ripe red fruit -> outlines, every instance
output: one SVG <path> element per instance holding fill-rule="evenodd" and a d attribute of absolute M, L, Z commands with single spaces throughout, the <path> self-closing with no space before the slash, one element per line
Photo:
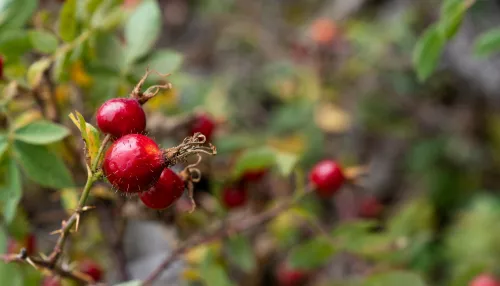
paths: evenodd
<path fill-rule="evenodd" d="M 57 277 L 52 276 L 50 277 L 45 277 L 42 282 L 42 286 L 60 286 L 62 285 L 60 281 Z"/>
<path fill-rule="evenodd" d="M 266 174 L 267 173 L 267 169 L 258 170 L 258 169 L 256 170 L 251 170 L 244 173 L 242 177 L 242 180 L 248 182 L 253 182 L 261 180 Z"/>
<path fill-rule="evenodd" d="M 117 189 L 122 192 L 129 193 L 135 193 L 148 190 L 159 178 L 163 169 L 164 160 L 162 151 L 154 141 L 145 135 L 135 134 L 130 134 L 117 139 L 106 152 L 103 162 L 103 168 L 104 174 L 110 183 Z"/>
<path fill-rule="evenodd" d="M 96 117 L 98 126 L 102 132 L 110 134 L 115 137 L 118 138 L 125 135 L 135 133 L 143 133 L 146 127 L 146 116 L 144 111 L 140 104 L 136 99 L 128 98 L 115 98 L 107 101 L 98 109 Z"/>
<path fill-rule="evenodd" d="M 359 211 L 359 216 L 365 218 L 375 218 L 379 217 L 379 216 L 383 210 L 383 206 L 376 197 L 367 197 L 362 200 L 360 204 Z"/>
<path fill-rule="evenodd" d="M 223 190 L 222 196 L 223 204 L 229 209 L 237 208 L 242 206 L 246 204 L 247 198 L 246 190 L 244 189 L 240 189 L 232 187 L 228 187 Z"/>
<path fill-rule="evenodd" d="M 171 205 L 179 198 L 180 198 L 184 191 L 184 182 L 175 172 L 168 168 L 165 168 L 156 184 L 148 191 L 140 194 L 140 198 L 143 203 L 148 207 L 154 209 L 160 210 L 165 209 Z"/>
<path fill-rule="evenodd" d="M 303 284 L 308 277 L 309 277 L 309 273 L 305 271 L 298 269 L 293 269 L 290 267 L 285 263 L 282 263 L 278 269 L 277 276 L 278 284 L 281 286 L 294 286 Z"/>
<path fill-rule="evenodd" d="M 484 273 L 474 278 L 469 284 L 469 286 L 500 286 L 500 282 L 496 280 L 496 278 L 490 274 L 486 273 Z"/>
<path fill-rule="evenodd" d="M 85 260 L 80 263 L 79 268 L 80 271 L 90 276 L 95 282 L 100 281 L 101 281 L 103 274 L 103 272 L 101 268 L 98 264 L 91 260 Z"/>
<path fill-rule="evenodd" d="M 211 138 L 215 129 L 216 125 L 215 121 L 209 116 L 206 114 L 201 114 L 196 117 L 191 128 L 191 134 L 197 133 L 198 132 L 204 135 L 207 139 L 208 142 Z"/>
<path fill-rule="evenodd" d="M 309 175 L 309 179 L 314 186 L 316 191 L 320 196 L 325 197 L 329 197 L 338 191 L 343 184 L 345 180 L 343 172 L 340 166 L 335 162 L 331 160 L 324 160 L 315 165 L 311 171 Z"/>

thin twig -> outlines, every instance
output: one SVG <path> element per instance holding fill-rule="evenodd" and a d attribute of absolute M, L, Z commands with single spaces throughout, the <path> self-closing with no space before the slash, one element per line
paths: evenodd
<path fill-rule="evenodd" d="M 184 254 L 195 247 L 217 240 L 223 239 L 237 233 L 240 233 L 250 229 L 267 223 L 284 211 L 294 206 L 296 202 L 300 200 L 304 194 L 310 193 L 306 190 L 301 196 L 288 200 L 277 206 L 248 219 L 241 221 L 242 220 L 227 224 L 223 224 L 216 230 L 208 235 L 200 234 L 194 236 L 169 254 L 163 261 L 144 281 L 142 285 L 147 286 L 151 285 L 167 268 Z"/>

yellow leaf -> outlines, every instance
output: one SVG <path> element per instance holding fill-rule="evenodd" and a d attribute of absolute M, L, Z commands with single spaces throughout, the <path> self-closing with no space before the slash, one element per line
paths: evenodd
<path fill-rule="evenodd" d="M 188 263 L 193 264 L 199 264 L 205 256 L 209 249 L 208 245 L 201 245 L 196 247 L 195 247 L 188 251 L 185 255 L 185 259 Z"/>
<path fill-rule="evenodd" d="M 92 78 L 87 74 L 83 67 L 83 65 L 81 61 L 76 61 L 71 67 L 71 80 L 77 84 L 82 87 L 88 87 L 90 86 L 92 82 Z"/>
<path fill-rule="evenodd" d="M 172 89 L 160 91 L 156 96 L 149 100 L 145 106 L 148 110 L 155 111 L 157 111 L 163 109 L 170 109 L 174 107 L 176 107 L 178 98 L 178 91 L 174 88 L 172 88 Z"/>
<path fill-rule="evenodd" d="M 353 166 L 345 168 L 344 173 L 345 177 L 351 179 L 355 179 L 361 176 L 366 174 L 368 170 L 368 167 L 366 166 Z"/>
<path fill-rule="evenodd" d="M 74 211 L 77 207 L 78 203 L 78 194 L 76 190 L 77 189 L 70 188 L 66 188 L 68 189 L 62 189 L 61 192 L 61 199 L 63 206 L 68 214 L 70 214 L 74 212 Z"/>
<path fill-rule="evenodd" d="M 55 92 L 55 96 L 56 100 L 58 103 L 63 105 L 67 103 L 70 95 L 71 93 L 71 89 L 70 85 L 67 84 L 57 85 Z"/>
<path fill-rule="evenodd" d="M 42 115 L 39 110 L 31 109 L 24 112 L 15 118 L 13 125 L 14 129 L 17 129 L 22 127 L 39 119 L 42 119 Z"/>
<path fill-rule="evenodd" d="M 295 154 L 302 154 L 305 149 L 306 145 L 306 141 L 303 134 L 297 134 L 286 137 L 272 138 L 268 140 L 268 145 L 283 152 Z"/>
<path fill-rule="evenodd" d="M 181 275 L 183 279 L 184 280 L 193 281 L 197 281 L 200 279 L 200 275 L 199 271 L 193 268 L 186 268 L 182 273 Z"/>
<path fill-rule="evenodd" d="M 324 131 L 329 132 L 343 132 L 347 130 L 351 125 L 351 120 L 349 115 L 341 109 L 332 104 L 319 104 L 316 109 L 315 114 L 315 121 L 318 126 Z"/>

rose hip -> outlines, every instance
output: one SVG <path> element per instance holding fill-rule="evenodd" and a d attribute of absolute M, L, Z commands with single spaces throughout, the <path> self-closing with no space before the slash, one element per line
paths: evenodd
<path fill-rule="evenodd" d="M 103 272 L 100 266 L 95 262 L 91 260 L 85 260 L 80 263 L 79 268 L 80 271 L 90 276 L 95 282 L 100 281 L 101 281 L 103 274 Z"/>
<path fill-rule="evenodd" d="M 324 160 L 315 165 L 311 171 L 309 175 L 309 179 L 315 188 L 315 192 L 322 197 L 329 197 L 336 193 L 344 183 L 345 179 L 343 172 L 339 165 L 335 162 L 331 160 Z"/>
<path fill-rule="evenodd" d="M 160 210 L 165 209 L 171 205 L 180 198 L 184 191 L 184 182 L 175 172 L 168 168 L 165 168 L 156 184 L 148 191 L 140 194 L 140 198 L 143 203 L 148 207 L 153 209 Z"/>
<path fill-rule="evenodd" d="M 103 161 L 103 168 L 104 174 L 113 187 L 124 193 L 136 193 L 148 190 L 159 178 L 163 170 L 164 164 L 163 152 L 155 142 L 147 136 L 138 134 L 131 134 L 122 137 L 115 141 L 107 151 Z"/>
<path fill-rule="evenodd" d="M 205 114 L 197 115 L 191 127 L 191 134 L 197 133 L 198 132 L 204 135 L 209 142 L 211 139 L 216 126 L 216 124 L 213 119 L 209 115 Z"/>
<path fill-rule="evenodd" d="M 307 279 L 309 277 L 309 273 L 305 271 L 298 269 L 293 269 L 285 263 L 284 263 L 279 266 L 278 270 L 277 275 L 278 284 L 281 286 L 291 286 L 300 285 L 304 283 Z"/>
<path fill-rule="evenodd" d="M 140 133 L 144 132 L 146 125 L 146 116 L 144 111 L 140 104 L 136 99 L 128 98 L 115 98 L 107 101 L 98 109 L 96 117 L 98 126 L 102 132 L 110 134 L 115 137 L 118 138 L 127 134 Z"/>
<path fill-rule="evenodd" d="M 245 205 L 247 198 L 246 190 L 233 187 L 228 187 L 223 190 L 222 196 L 223 204 L 229 209 L 237 208 Z"/>

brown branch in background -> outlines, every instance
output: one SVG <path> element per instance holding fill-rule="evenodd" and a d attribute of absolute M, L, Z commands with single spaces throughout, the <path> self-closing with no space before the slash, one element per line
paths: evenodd
<path fill-rule="evenodd" d="M 18 262 L 26 262 L 30 264 L 36 268 L 41 268 L 56 274 L 61 277 L 65 278 L 70 279 L 81 284 L 87 285 L 94 283 L 91 277 L 79 271 L 75 270 L 70 270 L 59 266 L 53 265 L 49 261 L 36 257 L 28 257 L 22 253 L 20 254 L 14 254 L 2 255 L 1 258 L 5 263 Z"/>
<path fill-rule="evenodd" d="M 242 221 L 240 220 L 228 223 L 222 223 L 220 227 L 213 232 L 207 235 L 203 234 L 199 234 L 194 236 L 183 244 L 178 247 L 167 256 L 163 261 L 145 280 L 142 285 L 147 286 L 151 285 L 170 265 L 179 259 L 184 254 L 193 248 L 213 241 L 226 238 L 234 234 L 243 232 L 250 229 L 267 223 L 284 211 L 294 206 L 294 205 L 301 197 L 309 192 L 309 187 L 307 191 L 297 198 L 288 200 L 277 206 L 252 217 Z"/>

